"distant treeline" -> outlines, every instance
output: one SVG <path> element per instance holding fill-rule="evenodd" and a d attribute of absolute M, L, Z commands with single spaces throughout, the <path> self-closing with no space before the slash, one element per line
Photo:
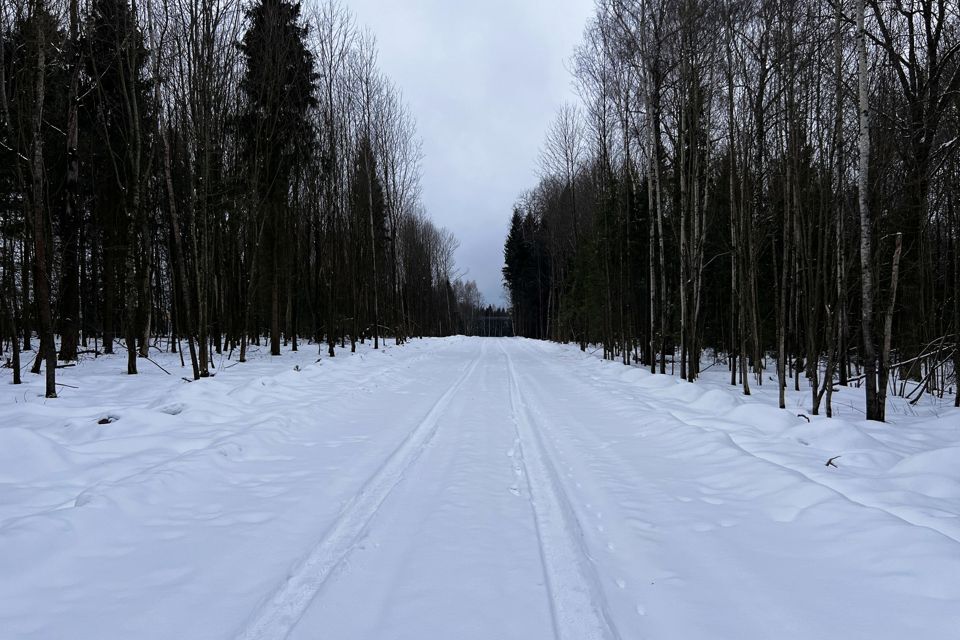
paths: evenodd
<path fill-rule="evenodd" d="M 542 155 L 540 184 L 518 201 L 506 243 L 504 277 L 509 290 L 516 331 L 522 335 L 603 346 L 606 357 L 641 362 L 655 372 L 675 363 L 684 379 L 696 380 L 705 348 L 726 356 L 732 382 L 745 392 L 772 379 L 764 367 L 772 359 L 780 387 L 809 384 L 811 411 L 830 410 L 835 385 L 864 384 L 867 418 L 883 420 L 887 390 L 916 399 L 925 392 L 939 394 L 955 390 L 960 362 L 957 334 L 960 315 L 960 4 L 941 0 L 806 0 L 599 0 L 572 65 L 584 104 L 564 107 L 548 132 Z"/>
<path fill-rule="evenodd" d="M 34 372 L 46 361 L 48 395 L 53 396 L 56 362 L 76 360 L 81 349 L 126 350 L 128 372 L 133 374 L 158 333 L 183 337 L 196 379 L 211 374 L 211 352 L 234 351 L 243 362 L 248 344 L 266 338 L 273 353 L 308 338 L 333 355 L 337 344 L 447 334 L 471 330 L 482 305 L 474 284 L 458 282 L 454 265 L 455 237 L 427 220 L 420 200 L 420 147 L 413 120 L 396 87 L 378 70 L 373 36 L 358 29 L 348 12 L 334 1 L 302 7 L 286 0 L 3 0 L 0 13 L 0 354 L 6 342 L 15 383 L 20 381 L 20 349 L 30 349 L 34 331 L 40 338 Z"/>

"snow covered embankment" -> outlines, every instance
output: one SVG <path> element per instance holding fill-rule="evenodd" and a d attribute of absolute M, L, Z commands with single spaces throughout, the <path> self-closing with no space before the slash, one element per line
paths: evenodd
<path fill-rule="evenodd" d="M 771 387 L 744 398 L 711 371 L 695 385 L 596 359 L 567 347 L 530 341 L 451 338 L 316 361 L 313 349 L 220 369 L 217 378 L 189 384 L 147 366 L 139 377 L 123 376 L 122 355 L 64 371 L 64 397 L 45 402 L 37 380 L 25 387 L 0 386 L 0 628 L 0 638 L 317 638 L 597 640 L 660 638 L 755 640 L 830 637 L 955 640 L 960 624 L 960 492 L 957 487 L 960 416 L 931 402 L 915 417 L 898 408 L 895 425 L 852 420 L 855 389 L 839 393 L 840 419 L 799 418 L 801 398 L 791 397 L 791 411 L 777 411 Z"/>
<path fill-rule="evenodd" d="M 777 409 L 775 381 L 764 387 L 753 386 L 753 395 L 747 398 L 727 383 L 729 373 L 709 372 L 694 385 L 672 376 L 652 375 L 646 369 L 613 367 L 619 379 L 664 402 L 674 417 L 687 424 L 728 435 L 732 443 L 749 454 L 795 472 L 858 503 L 887 512 L 914 525 L 928 527 L 960 543 L 960 411 L 947 402 L 928 396 L 915 408 L 899 397 L 890 398 L 889 422 L 883 424 L 855 418 L 857 403 L 862 403 L 862 390 L 854 388 L 842 389 L 835 397 L 841 417 L 810 416 L 803 408 L 809 394 L 790 390 L 787 410 Z"/>
<path fill-rule="evenodd" d="M 386 403 L 408 400 L 414 410 L 429 398 L 419 399 L 410 371 L 431 351 L 427 343 L 416 342 L 402 348 L 386 347 L 375 353 L 368 347 L 319 361 L 314 346 L 275 359 L 254 348 L 248 363 L 231 366 L 225 361 L 214 378 L 191 383 L 181 381 L 178 355 L 160 354 L 153 357 L 174 376 L 144 362 L 139 376 L 124 375 L 124 354 L 87 360 L 57 376 L 66 385 L 57 400 L 43 399 L 42 378 L 28 375 L 24 386 L 0 385 L 0 622 L 0 638 L 223 637 L 242 620 L 265 591 L 277 583 L 301 550 L 313 542 L 318 526 L 334 517 L 342 504 L 406 433 L 381 420 L 366 420 L 375 393 Z"/>

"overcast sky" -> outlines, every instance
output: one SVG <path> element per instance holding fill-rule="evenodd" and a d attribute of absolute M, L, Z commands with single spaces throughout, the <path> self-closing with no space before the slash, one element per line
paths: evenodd
<path fill-rule="evenodd" d="M 400 87 L 416 119 L 424 146 L 423 199 L 433 221 L 452 230 L 462 244 L 457 254 L 457 266 L 478 284 L 487 302 L 503 304 L 501 280 L 502 248 L 513 204 L 520 192 L 535 186 L 538 153 L 547 127 L 562 102 L 575 99 L 567 66 L 594 6 L 592 0 L 345 0 L 360 25 L 371 27 L 378 40 L 381 69 Z"/>

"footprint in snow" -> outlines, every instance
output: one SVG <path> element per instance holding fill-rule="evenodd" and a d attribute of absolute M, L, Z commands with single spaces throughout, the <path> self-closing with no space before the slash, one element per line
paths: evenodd
<path fill-rule="evenodd" d="M 160 412 L 172 416 L 176 416 L 183 412 L 184 408 L 182 404 L 177 403 L 175 404 L 167 405 L 162 407 L 157 410 Z"/>
<path fill-rule="evenodd" d="M 75 499 L 74 503 L 74 507 L 77 508 L 85 506 L 89 504 L 94 501 L 97 497 L 97 495 L 89 491 L 84 491 L 78 495 Z"/>
<path fill-rule="evenodd" d="M 236 443 L 226 443 L 217 450 L 223 457 L 232 458 L 240 455 L 243 451 L 243 447 Z"/>

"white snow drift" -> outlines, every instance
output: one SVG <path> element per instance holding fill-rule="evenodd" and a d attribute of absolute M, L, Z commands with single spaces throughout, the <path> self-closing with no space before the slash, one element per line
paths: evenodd
<path fill-rule="evenodd" d="M 273 358 L 259 354 L 242 366 L 223 362 L 215 378 L 189 384 L 146 364 L 140 377 L 124 376 L 122 355 L 90 360 L 64 372 L 62 398 L 47 402 L 38 379 L 20 387 L 0 385 L 0 637 L 14 639 L 280 638 L 311 639 L 615 639 L 958 638 L 960 629 L 960 412 L 927 398 L 911 416 L 898 404 L 888 425 L 866 423 L 852 411 L 860 392 L 846 389 L 837 396 L 840 418 L 807 420 L 773 407 L 772 388 L 742 399 L 719 372 L 694 385 L 594 358 L 573 348 L 529 341 L 451 338 L 318 360 L 314 348 Z M 157 362 L 179 374 L 176 355 Z"/>

